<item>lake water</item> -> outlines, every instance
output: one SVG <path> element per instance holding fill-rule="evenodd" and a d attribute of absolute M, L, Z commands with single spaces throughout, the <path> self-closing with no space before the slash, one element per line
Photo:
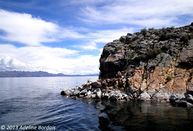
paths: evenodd
<path fill-rule="evenodd" d="M 11 128 L 16 130 L 15 126 L 19 126 L 21 130 L 25 130 L 24 126 L 26 126 L 26 130 L 33 130 L 33 128 L 28 126 L 30 125 L 39 128 L 39 130 L 43 130 L 70 131 L 84 131 L 88 130 L 91 131 L 95 131 L 99 130 L 98 114 L 99 112 L 94 104 L 89 104 L 88 102 L 79 100 L 75 100 L 68 98 L 66 98 L 60 95 L 61 90 L 72 88 L 82 84 L 88 80 L 96 80 L 98 77 L 35 77 L 31 78 L 30 77 L 26 78 L 0 78 L 0 130 L 7 130 Z M 169 130 L 193 130 L 193 113 L 191 109 L 171 107 L 169 104 L 136 103 L 138 104 L 128 103 L 129 104 L 118 105 L 114 105 L 113 110 L 110 115 L 114 125 L 124 124 L 125 128 L 118 128 L 124 130 L 158 130 L 162 131 Z"/>
<path fill-rule="evenodd" d="M 9 125 L 41 125 L 48 126 L 46 125 L 55 126 L 57 131 L 60 130 L 62 131 L 67 130 L 98 130 L 98 121 L 96 109 L 91 105 L 81 101 L 77 100 L 68 99 L 60 95 L 61 90 L 64 89 L 72 88 L 85 82 L 89 79 L 94 80 L 98 78 L 96 77 L 37 77 L 31 78 L 0 78 L 0 126 L 4 125 L 8 126 Z"/>

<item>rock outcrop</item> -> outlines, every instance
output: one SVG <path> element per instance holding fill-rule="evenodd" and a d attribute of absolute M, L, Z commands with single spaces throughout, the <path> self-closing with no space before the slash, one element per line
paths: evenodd
<path fill-rule="evenodd" d="M 125 36 L 123 36 L 119 39 L 105 45 L 100 60 L 100 79 L 115 78 L 120 75 L 126 78 L 128 83 L 127 83 L 130 90 L 137 90 L 141 92 L 147 92 L 151 96 L 159 95 L 158 97 L 168 97 L 168 95 L 173 93 L 178 94 L 182 94 L 186 92 L 193 92 L 193 24 L 190 25 L 183 27 L 176 28 L 150 29 L 144 29 L 139 32 L 132 34 L 129 33 Z M 157 94 L 161 91 L 163 96 L 159 96 L 162 94 Z M 168 94 L 163 94 L 164 92 Z"/>
<path fill-rule="evenodd" d="M 125 36 L 120 37 L 119 39 L 112 42 L 106 44 L 101 55 L 100 62 L 100 73 L 99 80 L 95 82 L 89 82 L 78 88 L 68 91 L 62 93 L 69 96 L 75 96 L 87 98 L 102 99 L 108 99 L 113 101 L 122 100 L 126 101 L 131 99 L 136 100 L 156 100 L 163 101 L 161 100 L 169 101 L 171 96 L 175 94 L 178 99 L 185 98 L 184 93 L 191 95 L 187 98 L 192 100 L 193 90 L 193 23 L 187 26 L 177 28 L 171 27 L 172 28 L 155 29 L 143 29 L 139 32 L 131 34 L 129 33 Z M 182 103 L 186 103 L 181 101 L 180 101 Z"/>

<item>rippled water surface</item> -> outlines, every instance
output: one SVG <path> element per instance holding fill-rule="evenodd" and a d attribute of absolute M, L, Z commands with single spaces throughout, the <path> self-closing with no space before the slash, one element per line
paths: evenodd
<path fill-rule="evenodd" d="M 61 96 L 60 95 L 60 91 L 64 89 L 72 88 L 85 82 L 89 79 L 92 80 L 96 80 L 97 77 L 36 77 L 31 78 L 30 77 L 26 78 L 0 78 L 0 126 L 5 125 L 45 125 L 55 126 L 57 131 L 64 131 L 68 130 L 72 131 L 99 130 L 98 114 L 99 112 L 97 108 L 98 103 L 96 104 L 89 104 L 88 102 L 79 100 L 75 100 Z M 123 125 L 123 128 L 113 128 L 119 130 L 157 130 L 161 131 L 172 130 L 189 130 L 193 130 L 193 114 L 192 109 L 180 108 L 172 107 L 168 104 L 153 103 L 133 103 L 121 104 L 115 105 L 117 104 L 110 105 L 107 111 L 111 120 L 112 120 L 111 124 L 116 126 L 117 125 Z"/>
<path fill-rule="evenodd" d="M 68 99 L 64 97 L 60 96 L 60 91 L 63 89 L 72 88 L 85 82 L 89 79 L 94 80 L 98 77 L 41 77 L 37 78 L 33 77 L 34 78 L 0 78 L 0 125 L 47 125 L 56 126 L 56 130 L 62 130 L 60 131 L 67 130 L 98 130 L 98 121 L 96 109 L 91 105 L 86 103 L 79 100 Z"/>

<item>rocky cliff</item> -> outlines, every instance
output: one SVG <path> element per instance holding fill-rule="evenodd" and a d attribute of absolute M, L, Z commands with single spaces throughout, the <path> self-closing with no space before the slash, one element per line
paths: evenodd
<path fill-rule="evenodd" d="M 179 105 L 186 106 L 190 106 L 187 102 L 193 103 L 193 35 L 193 24 L 186 26 L 177 28 L 171 27 L 172 28 L 154 29 L 143 29 L 139 32 L 131 34 L 129 33 L 125 36 L 120 37 L 119 39 L 105 45 L 100 59 L 100 74 L 99 79 L 95 82 L 89 82 L 79 87 L 74 89 L 61 92 L 62 95 L 85 98 L 100 99 L 104 99 L 112 101 L 145 100 L 149 100 L 170 101 L 172 103 L 176 104 L 176 101 Z"/>
<path fill-rule="evenodd" d="M 156 92 L 182 93 L 188 91 L 192 91 L 193 85 L 193 23 L 187 26 L 176 28 L 150 29 L 143 29 L 139 32 L 132 34 L 129 33 L 125 36 L 119 37 L 121 38 L 105 45 L 100 60 L 100 79 L 115 78 L 121 76 L 127 79 L 126 83 L 130 88 L 131 91 L 137 91 L 142 92 L 146 91 L 148 94 L 152 95 Z"/>

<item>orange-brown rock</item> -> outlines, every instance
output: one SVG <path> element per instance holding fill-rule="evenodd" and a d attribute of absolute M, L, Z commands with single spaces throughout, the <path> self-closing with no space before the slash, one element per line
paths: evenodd
<path fill-rule="evenodd" d="M 190 81 L 188 81 L 190 73 L 187 70 L 179 68 L 160 67 L 156 67 L 153 72 L 147 72 L 147 77 L 143 78 L 144 76 L 144 68 L 136 68 L 134 71 L 134 72 L 133 76 L 128 78 L 130 86 L 137 90 L 138 89 L 143 90 L 141 91 L 155 90 L 160 91 L 158 90 L 163 90 L 167 91 L 171 93 L 184 93 L 186 92 L 186 88 L 190 90 L 192 90 L 193 84 L 193 79 L 192 77 Z"/>

